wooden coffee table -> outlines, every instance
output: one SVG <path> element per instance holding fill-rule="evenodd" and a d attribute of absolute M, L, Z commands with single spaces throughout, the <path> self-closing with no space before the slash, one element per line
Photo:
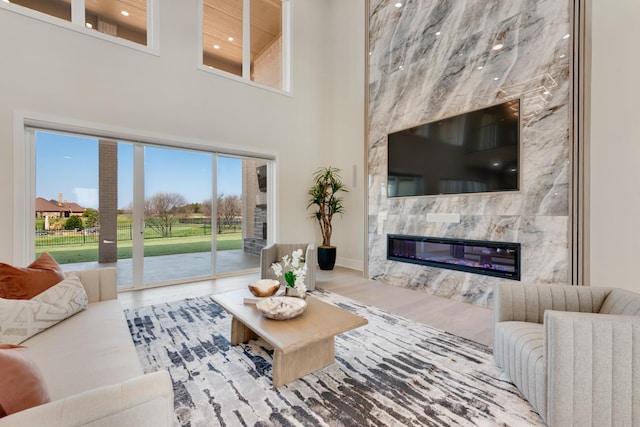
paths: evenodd
<path fill-rule="evenodd" d="M 232 315 L 231 336 L 231 344 L 236 345 L 260 337 L 274 347 L 273 368 L 273 386 L 278 387 L 329 365 L 335 361 L 335 335 L 348 331 L 367 324 L 369 320 L 332 305 L 325 303 L 309 294 L 306 299 L 308 306 L 303 314 L 293 319 L 285 320 L 271 320 L 262 316 L 254 304 L 244 304 L 244 298 L 251 296 L 248 289 L 213 295 L 212 299 Z"/>

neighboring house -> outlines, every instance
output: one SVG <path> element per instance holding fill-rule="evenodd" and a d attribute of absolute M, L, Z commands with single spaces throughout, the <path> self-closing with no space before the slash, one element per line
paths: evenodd
<path fill-rule="evenodd" d="M 35 212 L 36 218 L 43 218 L 47 217 L 52 218 L 67 218 L 73 215 L 81 216 L 84 213 L 85 209 L 76 203 L 62 202 L 58 203 L 54 201 L 50 201 L 40 197 L 37 197 L 35 205 Z"/>

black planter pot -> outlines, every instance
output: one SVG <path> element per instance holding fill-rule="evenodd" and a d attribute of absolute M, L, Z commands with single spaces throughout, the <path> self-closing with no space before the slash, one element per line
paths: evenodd
<path fill-rule="evenodd" d="M 335 267 L 336 253 L 336 246 L 319 246 L 317 249 L 317 253 L 318 263 L 321 270 L 331 270 Z"/>

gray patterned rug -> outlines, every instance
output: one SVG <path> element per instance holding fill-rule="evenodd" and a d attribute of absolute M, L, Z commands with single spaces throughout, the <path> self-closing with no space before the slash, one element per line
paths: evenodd
<path fill-rule="evenodd" d="M 168 369 L 174 382 L 176 415 L 182 426 L 515 426 L 543 426 L 542 421 L 495 365 L 490 348 L 316 288 L 313 295 L 369 319 L 369 325 L 336 336 L 336 363 L 277 389 L 271 385 L 272 350 L 262 339 L 234 347 L 230 345 L 230 316 L 208 297 L 190 299 L 125 311 L 138 353 L 146 372 Z"/>

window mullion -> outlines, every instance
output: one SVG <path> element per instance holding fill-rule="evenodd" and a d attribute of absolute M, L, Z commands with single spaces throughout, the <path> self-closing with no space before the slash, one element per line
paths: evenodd
<path fill-rule="evenodd" d="M 290 49 L 291 32 L 290 25 L 291 5 L 289 0 L 284 0 L 282 3 L 282 38 L 281 42 L 282 56 L 282 90 L 286 91 L 290 91 L 291 68 Z"/>
<path fill-rule="evenodd" d="M 160 23 L 158 17 L 158 11 L 156 10 L 157 2 L 153 0 L 147 0 L 147 46 L 153 48 L 158 48 L 158 28 L 160 27 Z"/>
<path fill-rule="evenodd" d="M 134 143 L 134 154 L 133 181 L 134 185 L 133 194 L 132 227 L 133 231 L 132 240 L 132 272 L 133 288 L 143 286 L 144 280 L 144 240 L 145 218 L 144 209 L 145 187 L 144 159 L 145 153 L 145 145 L 140 143 Z"/>
<path fill-rule="evenodd" d="M 251 34 L 250 25 L 250 6 L 251 0 L 243 0 L 243 47 L 242 52 L 243 56 L 242 63 L 242 76 L 244 79 L 251 80 L 251 45 L 250 32 Z"/>
<path fill-rule="evenodd" d="M 85 25 L 85 0 L 72 0 L 71 5 L 71 15 L 72 19 L 71 20 L 72 24 L 77 26 L 84 27 Z"/>
<path fill-rule="evenodd" d="M 211 241 L 212 247 L 211 254 L 212 276 L 217 276 L 217 241 L 218 207 L 217 203 L 218 185 L 218 154 L 214 153 L 212 156 L 212 179 L 211 209 L 211 226 L 212 234 Z"/>

